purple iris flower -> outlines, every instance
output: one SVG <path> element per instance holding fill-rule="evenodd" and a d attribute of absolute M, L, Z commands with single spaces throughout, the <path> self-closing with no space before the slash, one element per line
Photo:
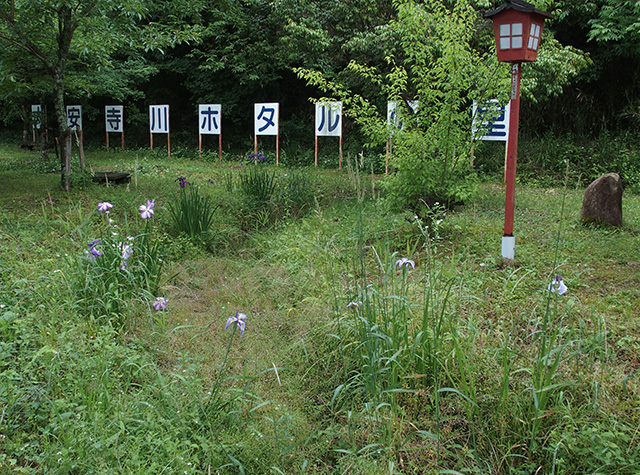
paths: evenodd
<path fill-rule="evenodd" d="M 562 295 L 568 291 L 568 288 L 564 283 L 562 276 L 558 275 L 555 276 L 555 277 L 550 284 L 549 283 L 548 290 L 549 290 L 553 293 L 557 292 L 559 294 L 557 295 Z"/>
<path fill-rule="evenodd" d="M 186 177 L 182 176 L 181 176 L 174 180 L 174 182 L 179 182 L 180 189 L 181 188 L 185 188 L 186 186 L 192 184 L 186 180 Z"/>
<path fill-rule="evenodd" d="M 231 324 L 236 323 L 238 327 L 239 329 L 240 327 L 240 337 L 242 337 L 245 329 L 245 325 L 246 315 L 243 313 L 236 312 L 235 316 L 229 318 L 225 326 L 225 331 Z"/>
<path fill-rule="evenodd" d="M 414 268 L 415 270 L 415 265 L 414 261 L 409 259 L 405 257 L 402 258 L 396 261 L 395 266 L 399 268 L 401 268 L 404 266 L 409 267 L 407 266 L 411 266 L 413 270 Z"/>
<path fill-rule="evenodd" d="M 132 253 L 133 252 L 132 245 L 127 243 L 119 242 L 118 244 L 118 248 L 121 252 L 122 259 L 126 261 L 127 260 L 128 260 Z"/>
<path fill-rule="evenodd" d="M 102 256 L 102 254 L 98 248 L 97 247 L 98 245 L 102 245 L 102 241 L 95 239 L 97 240 L 94 240 L 88 245 L 89 249 L 89 253 L 95 261 L 95 258 Z"/>
<path fill-rule="evenodd" d="M 100 212 L 104 212 L 108 213 L 109 211 L 109 209 L 113 208 L 113 205 L 111 203 L 107 202 L 99 202 L 97 205 L 99 213 Z"/>
<path fill-rule="evenodd" d="M 153 302 L 153 307 L 156 311 L 160 311 L 165 309 L 166 308 L 168 303 L 168 299 L 166 299 L 163 297 L 157 297 Z"/>
<path fill-rule="evenodd" d="M 150 217 L 154 214 L 155 199 L 151 201 L 147 200 L 146 205 L 142 205 L 138 208 L 141 213 L 141 217 L 142 219 L 146 219 Z"/>

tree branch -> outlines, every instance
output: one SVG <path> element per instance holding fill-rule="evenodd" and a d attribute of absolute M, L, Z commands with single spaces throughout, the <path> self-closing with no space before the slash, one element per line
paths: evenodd
<path fill-rule="evenodd" d="M 8 13 L 4 8 L 0 7 L 0 17 L 2 17 L 9 26 L 9 31 L 13 33 L 15 36 L 1 32 L 0 33 L 0 38 L 29 53 L 43 63 L 48 70 L 53 71 L 53 65 L 49 60 L 46 54 L 21 31 L 15 22 L 15 10 L 14 1 L 12 0 L 11 3 L 11 9 Z"/>

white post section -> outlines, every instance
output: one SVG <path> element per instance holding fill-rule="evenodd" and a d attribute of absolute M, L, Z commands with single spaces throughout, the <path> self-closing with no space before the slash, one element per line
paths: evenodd
<path fill-rule="evenodd" d="M 515 255 L 515 236 L 502 236 L 502 258 L 513 260 Z"/>

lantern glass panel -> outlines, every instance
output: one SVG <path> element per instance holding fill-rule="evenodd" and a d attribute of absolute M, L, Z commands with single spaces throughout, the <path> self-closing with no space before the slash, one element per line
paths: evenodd
<path fill-rule="evenodd" d="M 514 23 L 512 24 L 501 24 L 499 30 L 500 35 L 499 42 L 499 47 L 501 50 L 512 49 L 519 49 L 523 47 L 523 23 Z"/>
<path fill-rule="evenodd" d="M 532 22 L 530 30 L 530 34 L 528 42 L 528 49 L 535 51 L 537 51 L 539 45 L 539 41 L 541 32 L 541 26 Z"/>
<path fill-rule="evenodd" d="M 514 36 L 522 36 L 523 32 L 523 24 L 521 23 L 515 23 L 511 25 L 511 35 Z"/>

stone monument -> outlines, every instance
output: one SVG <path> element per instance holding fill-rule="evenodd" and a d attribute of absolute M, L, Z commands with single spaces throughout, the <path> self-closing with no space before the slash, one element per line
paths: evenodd
<path fill-rule="evenodd" d="M 622 226 L 622 200 L 623 188 L 620 176 L 616 173 L 609 173 L 600 177 L 591 183 L 585 192 L 582 209 L 581 222 L 584 224 L 605 224 L 615 226 Z"/>

